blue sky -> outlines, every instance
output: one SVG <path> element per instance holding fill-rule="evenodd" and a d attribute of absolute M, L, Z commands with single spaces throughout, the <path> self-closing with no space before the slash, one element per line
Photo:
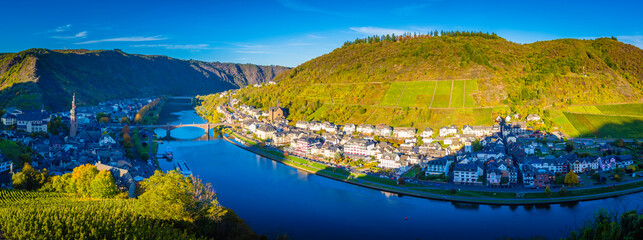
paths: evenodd
<path fill-rule="evenodd" d="M 494 32 L 513 42 L 523 43 L 560 38 L 591 38 L 617 36 L 619 40 L 643 48 L 643 1 L 444 1 L 436 0 L 358 1 L 336 0 L 314 1 L 292 0 L 232 0 L 226 1 L 214 0 L 150 1 L 144 0 L 78 1 L 23 0 L 19 1 L 2 1 L 0 19 L 0 52 L 16 52 L 31 48 L 68 49 L 121 49 L 129 53 L 164 55 L 182 59 L 289 66 L 293 67 L 318 56 L 328 53 L 348 40 L 375 34 L 410 32 L 426 32 L 430 30 L 469 30 Z"/>

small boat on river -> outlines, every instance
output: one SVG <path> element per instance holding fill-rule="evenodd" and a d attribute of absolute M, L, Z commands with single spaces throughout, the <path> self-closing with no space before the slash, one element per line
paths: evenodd
<path fill-rule="evenodd" d="M 173 153 L 171 148 L 169 147 L 167 147 L 166 152 L 164 154 L 164 158 L 166 158 L 168 160 L 172 160 L 173 158 Z"/>
<path fill-rule="evenodd" d="M 188 176 L 192 174 L 190 167 L 187 164 L 184 160 L 180 159 L 176 161 L 175 165 L 175 169 L 176 169 L 182 174 L 185 176 Z"/>

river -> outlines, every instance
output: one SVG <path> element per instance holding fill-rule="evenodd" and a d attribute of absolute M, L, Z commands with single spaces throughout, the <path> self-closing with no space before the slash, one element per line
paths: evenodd
<path fill-rule="evenodd" d="M 580 226 L 597 210 L 601 208 L 621 213 L 625 210 L 643 210 L 643 193 L 564 205 L 559 204 L 528 206 L 498 206 L 471 204 L 461 204 L 398 195 L 356 186 L 310 174 L 256 155 L 241 149 L 223 140 L 190 141 L 203 135 L 203 129 L 186 127 L 173 130 L 171 136 L 183 139 L 163 142 L 159 148 L 162 152 L 169 146 L 173 151 L 176 159 L 184 159 L 190 166 L 194 174 L 212 184 L 222 205 L 232 209 L 259 234 L 265 234 L 271 239 L 280 234 L 286 234 L 292 239 L 495 239 L 503 237 L 523 238 L 540 236 L 549 239 L 557 239 Z M 200 123 L 205 122 L 192 110 L 171 106 L 163 109 L 159 123 Z M 160 159 L 162 170 L 173 169 L 173 163 Z M 165 135 L 165 131 L 159 130 L 158 135 Z"/>

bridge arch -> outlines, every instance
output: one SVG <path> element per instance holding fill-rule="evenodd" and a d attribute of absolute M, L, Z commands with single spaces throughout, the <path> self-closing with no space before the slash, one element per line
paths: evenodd
<path fill-rule="evenodd" d="M 200 128 L 204 130 L 204 135 L 198 139 L 202 140 L 209 139 L 210 139 L 210 129 L 212 129 L 219 126 L 236 126 L 236 124 L 216 123 L 204 123 L 202 124 L 183 124 L 169 125 L 171 124 L 163 125 L 144 125 L 132 126 L 130 127 L 147 128 L 158 129 L 162 129 L 166 131 L 166 138 L 171 138 L 171 131 L 175 129 L 187 127 L 193 127 Z"/>

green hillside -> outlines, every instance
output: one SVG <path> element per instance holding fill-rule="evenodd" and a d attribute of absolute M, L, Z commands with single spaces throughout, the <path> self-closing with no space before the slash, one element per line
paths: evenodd
<path fill-rule="evenodd" d="M 276 77 L 278 84 L 259 88 L 248 87 L 241 90 L 237 97 L 244 103 L 263 108 L 276 104 L 277 100 L 290 110 L 289 120 L 309 119 L 324 120 L 340 123 L 386 123 L 394 126 L 437 127 L 448 124 L 490 124 L 497 113 L 517 112 L 522 114 L 535 113 L 544 115 L 544 111 L 550 109 L 566 111 L 569 106 L 623 103 L 640 103 L 643 99 L 643 50 L 610 38 L 603 38 L 592 40 L 563 39 L 525 44 L 513 43 L 494 35 L 453 33 L 437 37 L 420 36 L 416 37 L 405 36 L 394 41 L 356 41 L 307 62 Z M 555 127 L 552 118 L 546 116 L 546 130 Z"/>
<path fill-rule="evenodd" d="M 150 96 L 155 95 L 185 95 L 206 94 L 269 81 L 288 68 L 276 66 L 260 66 L 248 64 L 239 64 L 180 60 L 164 56 L 128 54 L 118 50 L 61 50 L 32 49 L 16 53 L 0 54 L 0 106 L 18 106 L 24 108 L 38 109 L 42 106 L 57 111 L 65 110 L 70 107 L 71 97 L 75 91 L 79 104 L 95 104 L 103 100 Z"/>

